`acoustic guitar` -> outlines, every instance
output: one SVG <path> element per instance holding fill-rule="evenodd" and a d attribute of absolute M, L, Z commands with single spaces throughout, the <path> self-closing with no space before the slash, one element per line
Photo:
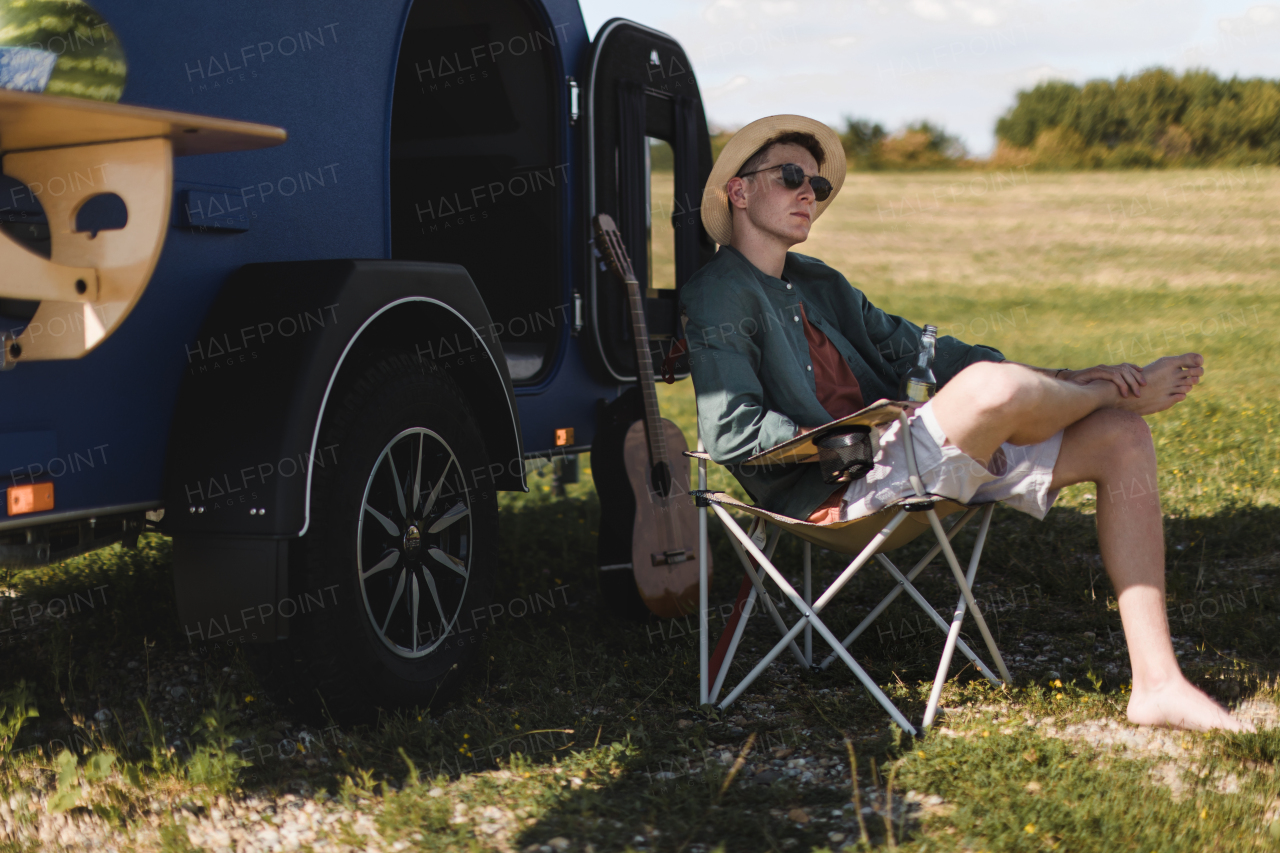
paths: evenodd
<path fill-rule="evenodd" d="M 661 618 L 673 618 L 695 612 L 698 598 L 697 527 L 696 507 L 689 496 L 689 468 L 686 442 L 678 426 L 660 416 L 644 308 L 644 298 L 618 229 L 610 216 L 601 213 L 593 221 L 597 247 L 605 267 L 627 287 L 638 371 L 638 391 L 642 401 L 643 417 L 631 419 L 640 407 L 630 390 L 602 412 L 601 428 L 592 444 L 592 468 L 601 502 L 600 548 L 602 590 L 624 608 L 636 595 L 648 610 Z"/>

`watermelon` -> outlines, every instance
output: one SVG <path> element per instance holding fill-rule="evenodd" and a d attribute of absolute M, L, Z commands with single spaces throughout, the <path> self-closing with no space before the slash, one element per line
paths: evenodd
<path fill-rule="evenodd" d="M 123 47 L 106 21 L 90 6 L 81 0 L 0 0 L 0 87 L 113 102 L 118 102 L 123 93 L 127 67 Z"/>

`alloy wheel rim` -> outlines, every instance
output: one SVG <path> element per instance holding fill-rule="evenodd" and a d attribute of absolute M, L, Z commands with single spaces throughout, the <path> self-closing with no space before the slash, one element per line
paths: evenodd
<path fill-rule="evenodd" d="M 471 499 L 460 464 L 446 440 L 432 430 L 412 427 L 397 434 L 385 446 L 370 472 L 363 496 L 357 534 L 357 575 L 367 619 L 383 645 L 399 657 L 416 660 L 433 652 L 454 632 L 469 582 L 473 549 Z"/>

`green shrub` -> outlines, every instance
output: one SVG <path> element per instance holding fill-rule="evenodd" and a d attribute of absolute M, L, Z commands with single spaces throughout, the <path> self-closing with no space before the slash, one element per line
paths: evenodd
<path fill-rule="evenodd" d="M 997 122 L 996 132 L 1001 148 L 1029 151 L 1031 165 L 1043 168 L 1146 168 L 1165 165 L 1240 165 L 1280 163 L 1280 80 L 1230 78 L 1224 82 L 1208 71 L 1191 71 L 1178 76 L 1164 68 L 1153 68 L 1133 77 L 1089 81 L 1081 87 L 1066 81 L 1050 81 L 1017 93 L 1015 105 Z M 1084 154 L 1057 142 L 1066 138 L 1081 140 Z M 1011 160 L 1014 151 L 1002 150 L 1002 159 Z"/>

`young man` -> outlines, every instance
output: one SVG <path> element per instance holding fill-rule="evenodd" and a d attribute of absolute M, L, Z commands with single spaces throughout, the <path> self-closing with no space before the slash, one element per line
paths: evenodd
<path fill-rule="evenodd" d="M 804 240 L 843 182 L 846 166 L 840 140 L 829 127 L 801 116 L 773 116 L 752 123 L 735 135 L 718 158 L 707 184 L 701 214 L 709 234 L 722 246 L 714 259 L 689 280 L 681 292 L 701 433 L 712 459 L 729 467 L 758 504 L 781 514 L 818 522 L 857 517 L 909 492 L 898 422 L 882 432 L 876 467 L 866 478 L 835 487 L 823 483 L 818 466 L 804 463 L 766 471 L 738 466 L 745 458 L 882 398 L 896 399 L 898 378 L 914 363 L 920 328 L 874 307 L 839 272 L 812 258 L 787 251 Z M 1148 365 L 1101 365 L 1083 370 L 1049 369 L 1009 362 L 997 350 L 940 337 L 933 366 L 940 390 L 910 420 L 923 483 L 929 491 L 965 501 L 1000 500 L 1042 519 L 1064 485 L 1095 482 L 1100 553 L 1116 590 L 1132 666 L 1133 692 L 1127 709 L 1130 722 L 1192 729 L 1251 729 L 1184 679 L 1174 654 L 1165 610 L 1163 533 L 1153 443 L 1144 418 L 1181 402 L 1203 375 L 1203 359 L 1195 352 L 1162 358 Z"/>

